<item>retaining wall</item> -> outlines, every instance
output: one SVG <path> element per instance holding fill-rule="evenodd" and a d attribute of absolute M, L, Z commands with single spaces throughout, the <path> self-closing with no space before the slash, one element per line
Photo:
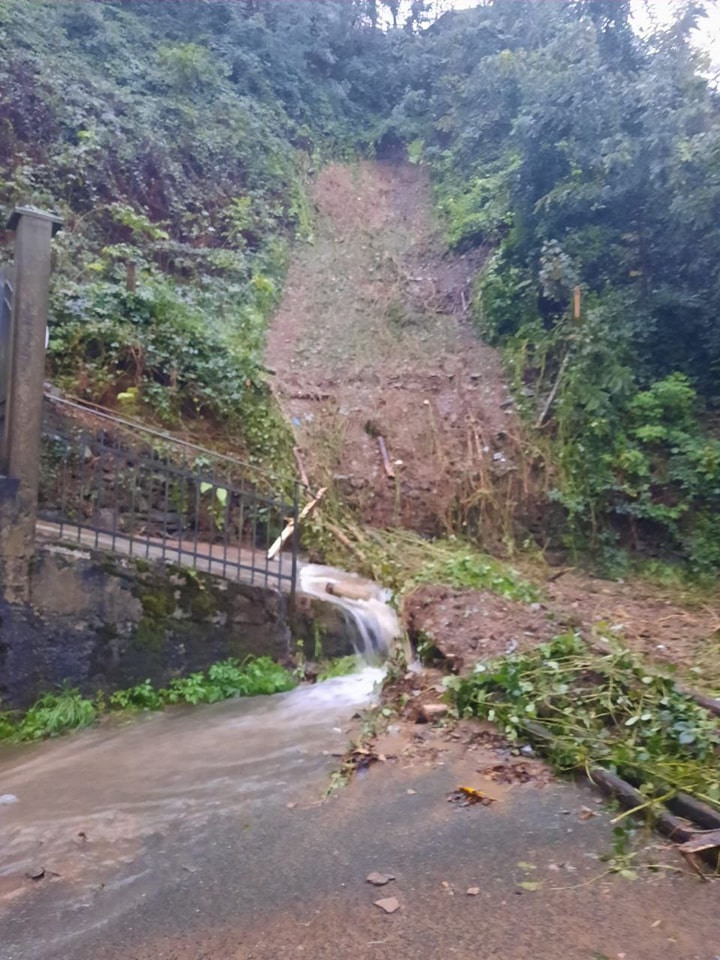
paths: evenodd
<path fill-rule="evenodd" d="M 352 653 L 352 630 L 336 607 L 308 598 L 297 598 L 290 610 L 290 597 L 272 590 L 230 581 L 188 569 L 47 544 L 37 549 L 31 571 L 29 603 L 12 604 L 0 599 L 0 699 L 3 708 L 27 706 L 40 695 L 66 683 L 88 694 L 130 687 L 148 678 L 158 685 L 227 658 L 266 655 L 288 664 L 300 647 L 309 659 Z"/>

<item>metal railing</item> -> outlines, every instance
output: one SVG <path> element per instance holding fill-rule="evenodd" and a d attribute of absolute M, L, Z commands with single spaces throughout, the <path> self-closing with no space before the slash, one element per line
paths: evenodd
<path fill-rule="evenodd" d="M 0 270 L 0 474 L 6 469 L 7 450 L 6 443 L 7 400 L 9 392 L 9 381 L 11 365 L 12 333 L 13 277 L 11 268 L 7 267 Z"/>
<path fill-rule="evenodd" d="M 80 405 L 55 397 L 45 401 L 37 533 L 44 537 L 146 559 L 174 563 L 231 579 L 293 592 L 297 576 L 299 483 L 294 483 L 292 497 L 282 497 L 246 479 L 247 467 L 237 460 L 104 413 L 85 409 Z M 291 520 L 295 524 L 286 552 L 269 559 L 268 549 Z"/>

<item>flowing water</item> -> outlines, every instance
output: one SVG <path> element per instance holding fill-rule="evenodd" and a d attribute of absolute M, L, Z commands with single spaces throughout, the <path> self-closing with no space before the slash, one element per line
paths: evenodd
<path fill-rule="evenodd" d="M 310 564 L 305 564 L 299 570 L 299 588 L 301 592 L 341 607 L 351 619 L 357 632 L 356 651 L 360 656 L 369 661 L 386 659 L 390 652 L 393 641 L 400 637 L 401 629 L 397 615 L 389 604 L 392 592 L 371 581 L 332 567 Z"/>
<path fill-rule="evenodd" d="M 147 865 L 155 849 L 170 850 L 177 858 L 216 828 L 218 819 L 234 825 L 269 805 L 311 804 L 320 801 L 330 773 L 348 746 L 351 717 L 376 696 L 384 670 L 366 664 L 356 673 L 273 696 L 235 700 L 209 706 L 173 708 L 163 713 L 140 715 L 125 723 L 113 722 L 50 742 L 0 748 L 0 921 L 0 957 L 20 960 L 72 956 L 72 940 L 87 934 L 93 924 L 109 922 L 153 893 L 155 871 Z M 384 657 L 398 631 L 397 619 L 380 587 L 328 568 L 304 568 L 301 590 L 344 607 L 357 626 L 361 653 Z M 42 947 L 32 940 L 22 909 L 51 892 L 52 908 L 43 922 Z M 366 599 L 332 595 L 326 586 L 348 584 L 366 591 Z M 180 873 L 193 864 L 175 864 Z"/>

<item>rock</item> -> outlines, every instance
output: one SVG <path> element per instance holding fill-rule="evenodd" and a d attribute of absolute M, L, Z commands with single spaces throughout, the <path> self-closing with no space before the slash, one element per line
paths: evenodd
<path fill-rule="evenodd" d="M 25 876 L 29 879 L 36 881 L 42 879 L 45 875 L 45 868 L 40 865 L 35 865 L 26 872 Z"/>
<path fill-rule="evenodd" d="M 395 879 L 395 876 L 390 874 L 385 874 L 377 872 L 372 872 L 367 876 L 366 881 L 376 886 L 382 886 Z"/>
<path fill-rule="evenodd" d="M 400 904 L 396 897 L 391 897 L 378 900 L 373 903 L 387 914 L 391 914 L 400 909 Z"/>
<path fill-rule="evenodd" d="M 437 703 L 430 704 L 423 704 L 420 708 L 417 720 L 420 723 L 432 723 L 446 715 L 448 712 L 448 705 Z"/>
<path fill-rule="evenodd" d="M 480 888 L 478 887 L 469 887 L 466 892 L 468 896 L 477 896 L 480 892 Z"/>
<path fill-rule="evenodd" d="M 0 806 L 12 805 L 18 802 L 18 798 L 12 794 L 4 794 L 0 796 Z"/>

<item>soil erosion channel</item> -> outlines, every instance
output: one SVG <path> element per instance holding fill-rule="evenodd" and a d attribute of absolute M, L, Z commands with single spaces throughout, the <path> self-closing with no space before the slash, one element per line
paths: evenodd
<path fill-rule="evenodd" d="M 410 164 L 364 163 L 353 166 L 331 165 L 319 175 L 314 194 L 318 214 L 315 241 L 299 250 L 290 270 L 285 295 L 271 328 L 267 351 L 268 366 L 275 371 L 274 389 L 294 430 L 311 480 L 319 486 L 333 483 L 361 520 L 379 526 L 404 526 L 430 535 L 444 532 L 464 476 L 477 477 L 484 459 L 502 470 L 512 419 L 497 353 L 474 336 L 465 317 L 471 282 L 480 263 L 479 259 L 446 258 L 431 215 L 428 173 Z M 386 475 L 377 437 L 384 438 L 395 482 Z"/>

